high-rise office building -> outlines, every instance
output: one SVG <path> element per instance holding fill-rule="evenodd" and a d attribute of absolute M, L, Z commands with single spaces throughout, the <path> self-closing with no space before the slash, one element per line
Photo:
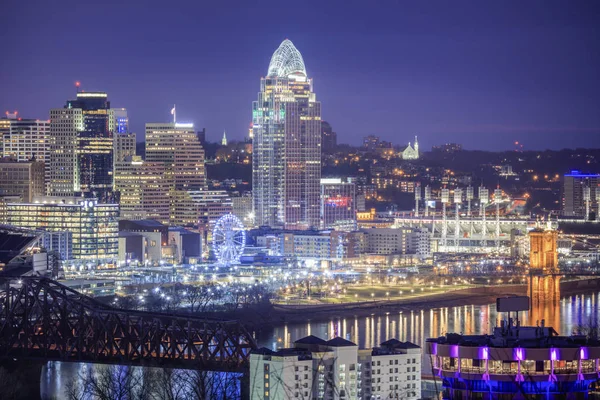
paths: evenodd
<path fill-rule="evenodd" d="M 122 134 L 129 133 L 129 123 L 127 110 L 124 108 L 114 108 L 112 110 L 114 121 L 115 133 Z"/>
<path fill-rule="evenodd" d="M 192 123 L 147 123 L 146 128 L 146 162 L 155 165 L 162 165 L 164 169 L 164 176 L 171 186 L 169 190 L 169 225 L 198 226 L 200 214 L 190 193 L 206 190 L 206 179 L 204 161 L 204 150 Z"/>
<path fill-rule="evenodd" d="M 165 166 L 161 163 L 151 163 L 143 161 L 139 156 L 130 157 L 115 163 L 115 189 L 119 194 L 120 215 L 121 219 L 130 220 L 152 219 L 168 225 L 170 216 L 170 198 L 169 194 L 172 188 L 172 178 L 165 173 Z"/>
<path fill-rule="evenodd" d="M 46 120 L 28 119 L 17 118 L 17 113 L 7 113 L 7 118 L 0 119 L 0 139 L 1 153 L 2 157 L 9 157 L 18 161 L 29 161 L 35 158 L 36 161 L 47 162 L 49 146 L 49 137 L 50 122 Z"/>
<path fill-rule="evenodd" d="M 31 202 L 34 196 L 41 196 L 45 195 L 45 172 L 44 163 L 36 161 L 17 162 L 10 159 L 4 159 L 0 161 L 0 195 L 19 196 L 22 202 Z"/>
<path fill-rule="evenodd" d="M 77 150 L 78 182 L 80 192 L 89 193 L 98 197 L 102 201 L 107 199 L 108 193 L 113 191 L 113 143 L 114 119 L 106 93 L 100 92 L 78 92 L 76 101 L 68 101 L 66 107 L 82 109 L 83 119 L 83 131 L 79 132 Z"/>
<path fill-rule="evenodd" d="M 594 208 L 594 199 L 597 188 L 600 188 L 600 174 L 588 174 L 577 171 L 572 171 L 568 174 L 565 174 L 563 178 L 562 199 L 562 211 L 564 216 L 573 217 L 586 217 L 586 207 L 587 205 L 588 216 Z M 589 198 L 585 195 L 587 190 L 589 190 Z"/>
<path fill-rule="evenodd" d="M 248 228 L 253 227 L 254 221 L 252 198 L 251 194 L 244 194 L 246 195 L 235 197 L 231 197 L 232 205 L 232 213 L 238 217 L 244 224 Z"/>
<path fill-rule="evenodd" d="M 332 153 L 335 151 L 337 144 L 337 134 L 333 130 L 330 124 L 326 121 L 322 121 L 322 151 L 325 153 Z"/>
<path fill-rule="evenodd" d="M 195 218 L 194 224 L 198 224 L 199 228 L 211 230 L 218 219 L 225 214 L 231 213 L 233 209 L 232 206 L 232 201 L 228 193 L 223 190 L 201 190 L 197 191 L 190 191 L 186 192 L 185 200 L 175 207 L 175 218 L 180 221 L 185 219 L 186 214 L 193 210 L 193 214 Z"/>
<path fill-rule="evenodd" d="M 117 204 L 100 204 L 96 199 L 76 197 L 35 197 L 31 203 L 7 203 L 7 220 L 8 224 L 27 229 L 54 231 L 69 231 L 71 239 L 72 257 L 76 259 L 100 262 L 116 260 L 118 253 L 118 224 L 119 208 Z"/>
<path fill-rule="evenodd" d="M 351 231 L 356 229 L 356 204 L 355 184 L 347 179 L 335 178 L 323 178 L 321 181 L 321 206 L 322 228 L 327 229 L 335 228 L 336 230 Z"/>
<path fill-rule="evenodd" d="M 191 123 L 146 123 L 146 161 L 152 163 L 161 163 L 165 165 L 166 173 L 173 177 L 175 189 L 180 190 L 200 190 L 205 188 L 206 180 L 204 161 L 204 150 Z"/>
<path fill-rule="evenodd" d="M 129 157 L 136 156 L 136 133 L 119 133 L 114 135 L 114 160 L 115 164 L 118 162 L 123 162 Z"/>
<path fill-rule="evenodd" d="M 113 133 L 115 129 L 114 111 L 110 107 L 107 94 L 103 92 L 78 92 L 76 100 L 68 100 L 63 109 L 51 109 L 50 133 L 51 139 L 49 174 L 49 193 L 53 195 L 71 195 L 80 193 L 87 197 L 96 197 L 102 202 L 112 200 L 113 182 Z"/>
<path fill-rule="evenodd" d="M 77 147 L 78 135 L 83 129 L 83 114 L 82 109 L 72 108 L 51 109 L 50 114 L 51 124 L 49 162 L 47 170 L 48 177 L 47 178 L 48 186 L 47 190 L 49 195 L 63 195 L 72 196 L 79 188 L 78 184 Z"/>
<path fill-rule="evenodd" d="M 253 202 L 256 224 L 297 229 L 305 229 L 319 226 L 320 202 L 321 146 L 321 107 L 313 90 L 312 80 L 308 78 L 302 56 L 290 40 L 285 39 L 273 54 L 268 69 L 267 77 L 261 79 L 258 100 L 253 102 Z"/>

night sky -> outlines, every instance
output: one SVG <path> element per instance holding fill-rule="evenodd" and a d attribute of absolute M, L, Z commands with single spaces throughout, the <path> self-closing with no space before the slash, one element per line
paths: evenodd
<path fill-rule="evenodd" d="M 23 118 L 48 118 L 49 108 L 62 107 L 67 99 L 75 96 L 74 81 L 81 81 L 83 90 L 107 91 L 113 107 L 127 107 L 133 132 L 142 133 L 146 122 L 169 121 L 172 104 L 177 103 L 178 120 L 207 128 L 207 140 L 219 141 L 224 129 L 230 139 L 243 139 L 251 120 L 251 103 L 257 96 L 260 77 L 266 74 L 270 57 L 283 39 L 290 38 L 301 52 L 323 110 L 323 118 L 332 124 L 340 142 L 358 144 L 364 135 L 374 134 L 398 144 L 411 141 L 417 133 L 423 150 L 444 142 L 459 142 L 469 149 L 510 149 L 517 139 L 528 149 L 575 147 L 600 147 L 600 1 L 360 1 L 199 1 L 47 1 L 4 0 L 1 4 L 0 111 L 17 109 Z"/>

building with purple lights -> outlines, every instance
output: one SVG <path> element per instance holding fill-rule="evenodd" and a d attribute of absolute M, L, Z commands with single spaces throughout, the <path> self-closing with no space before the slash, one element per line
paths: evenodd
<path fill-rule="evenodd" d="M 552 327 L 545 327 L 543 319 L 540 327 L 523 327 L 503 320 L 501 326 L 494 329 L 493 335 L 464 335 L 451 333 L 435 339 L 427 339 L 426 353 L 430 355 L 434 375 L 442 381 L 443 399 L 556 399 L 560 398 L 579 399 L 586 399 L 591 385 L 598 380 L 600 369 L 600 342 L 596 339 L 590 339 L 585 336 L 559 336 Z"/>

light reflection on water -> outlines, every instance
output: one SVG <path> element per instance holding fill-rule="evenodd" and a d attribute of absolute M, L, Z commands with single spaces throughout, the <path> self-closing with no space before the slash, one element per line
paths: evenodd
<path fill-rule="evenodd" d="M 415 343 L 424 348 L 425 338 L 442 336 L 446 333 L 479 334 L 490 333 L 493 327 L 499 325 L 501 317 L 496 311 L 495 303 L 488 305 L 470 305 L 397 312 L 375 313 L 367 317 L 333 317 L 327 321 L 311 322 L 307 317 L 307 322 L 298 324 L 287 324 L 278 326 L 271 330 L 259 333 L 256 338 L 259 346 L 274 349 L 293 346 L 294 341 L 311 334 L 327 340 L 338 335 L 358 344 L 360 348 L 370 348 L 392 338 Z M 600 301 L 600 293 L 563 297 L 557 305 L 546 305 L 534 311 L 531 316 L 529 312 L 522 312 L 519 316 L 522 325 L 535 325 L 544 318 L 546 326 L 554 327 L 561 335 L 570 335 L 575 327 L 598 323 L 600 312 L 598 305 Z M 61 398 L 61 389 L 87 368 L 93 368 L 92 364 L 76 363 L 56 363 L 50 363 L 44 370 L 42 380 L 43 393 Z M 423 355 L 423 372 L 431 372 L 429 358 Z"/>
<path fill-rule="evenodd" d="M 327 321 L 310 321 L 300 324 L 288 324 L 277 327 L 269 332 L 263 332 L 258 335 L 257 340 L 259 347 L 266 347 L 274 350 L 285 347 L 292 347 L 295 340 L 311 334 L 326 339 L 339 336 L 358 344 L 360 348 L 371 348 L 391 338 L 415 343 L 424 348 L 425 338 L 438 337 L 448 333 L 477 334 L 489 334 L 495 326 L 500 326 L 500 320 L 507 317 L 497 313 L 495 304 L 488 305 L 470 305 L 408 311 L 375 313 L 367 317 L 333 317 Z M 547 304 L 530 312 L 521 312 L 519 316 L 522 325 L 538 325 L 544 318 L 546 326 L 551 326 L 562 335 L 570 335 L 577 326 L 597 324 L 600 313 L 597 306 L 600 299 L 600 293 L 563 297 L 558 304 Z M 424 371 L 431 368 L 425 355 L 423 365 Z"/>

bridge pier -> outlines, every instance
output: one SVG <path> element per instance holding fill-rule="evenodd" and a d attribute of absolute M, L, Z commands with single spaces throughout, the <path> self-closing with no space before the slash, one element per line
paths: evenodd
<path fill-rule="evenodd" d="M 546 303 L 558 303 L 560 299 L 560 276 L 554 275 L 530 275 L 528 278 L 528 296 L 530 297 L 532 306 L 535 306 Z"/>
<path fill-rule="evenodd" d="M 29 400 L 42 399 L 41 388 L 41 377 L 43 368 L 47 362 L 27 360 L 14 360 L 4 360 L 0 361 L 0 380 L 2 387 L 0 397 L 7 400 Z"/>
<path fill-rule="evenodd" d="M 539 315 L 544 306 L 556 305 L 560 300 L 560 278 L 558 266 L 558 260 L 557 243 L 558 235 L 557 231 L 534 230 L 530 232 L 530 273 L 528 279 L 528 294 L 531 302 L 530 309 L 532 322 L 537 318 L 539 321 Z"/>

